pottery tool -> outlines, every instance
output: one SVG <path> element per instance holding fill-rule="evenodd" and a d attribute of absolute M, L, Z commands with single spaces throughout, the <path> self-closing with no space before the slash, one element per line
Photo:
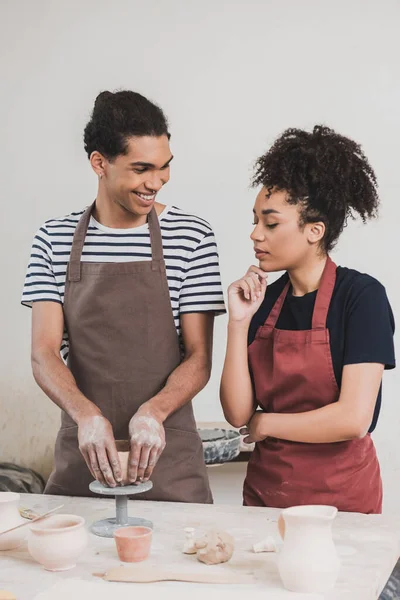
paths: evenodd
<path fill-rule="evenodd" d="M 61 509 L 65 505 L 61 505 L 41 515 L 39 515 L 35 517 L 28 521 L 10 529 L 0 532 L 0 536 L 4 534 L 7 534 L 21 528 L 43 519 L 47 517 L 57 511 Z"/>
<path fill-rule="evenodd" d="M 156 567 L 145 569 L 142 567 L 139 569 L 127 567 L 117 567 L 111 569 L 101 576 L 104 580 L 112 582 L 152 583 L 166 581 L 174 581 L 196 583 L 233 584 L 248 584 L 253 582 L 252 578 L 245 577 L 233 572 L 227 573 L 199 572 L 185 573 L 181 571 L 166 571 Z"/>
<path fill-rule="evenodd" d="M 19 506 L 19 512 L 21 516 L 21 517 L 26 519 L 31 520 L 38 516 L 38 515 L 34 510 Z"/>
<path fill-rule="evenodd" d="M 115 497 L 116 505 L 116 516 L 108 519 L 100 520 L 92 524 L 90 531 L 96 535 L 102 537 L 113 538 L 114 531 L 122 527 L 135 526 L 153 527 L 153 523 L 146 519 L 128 516 L 128 497 L 134 495 L 146 492 L 152 489 L 153 485 L 151 481 L 135 485 L 131 485 L 112 488 L 104 486 L 99 481 L 94 481 L 89 485 L 89 489 L 96 494 Z"/>

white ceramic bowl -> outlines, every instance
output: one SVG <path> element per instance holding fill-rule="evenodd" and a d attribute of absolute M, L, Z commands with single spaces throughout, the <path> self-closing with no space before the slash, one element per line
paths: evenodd
<path fill-rule="evenodd" d="M 28 548 L 31 556 L 47 570 L 52 571 L 61 571 L 68 570 L 76 566 L 77 561 L 84 551 L 88 542 L 88 536 L 85 527 L 85 522 L 83 518 L 79 516 L 67 514 L 57 514 L 49 517 L 32 525 L 28 542 Z"/>
<path fill-rule="evenodd" d="M 26 520 L 21 517 L 18 508 L 20 500 L 20 496 L 18 493 L 10 492 L 0 492 L 0 532 L 16 527 L 27 522 Z M 3 551 L 15 549 L 21 546 L 24 542 L 28 534 L 28 528 L 24 527 L 12 532 L 0 536 L 0 551 Z"/>

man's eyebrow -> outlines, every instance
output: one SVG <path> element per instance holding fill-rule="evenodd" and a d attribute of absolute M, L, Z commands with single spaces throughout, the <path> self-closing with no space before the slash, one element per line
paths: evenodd
<path fill-rule="evenodd" d="M 149 163 L 141 161 L 137 161 L 137 162 L 130 163 L 130 166 L 137 166 L 149 168 L 155 168 L 155 166 L 153 163 Z M 166 168 L 170 163 L 174 157 L 172 155 L 171 158 L 160 168 Z"/>

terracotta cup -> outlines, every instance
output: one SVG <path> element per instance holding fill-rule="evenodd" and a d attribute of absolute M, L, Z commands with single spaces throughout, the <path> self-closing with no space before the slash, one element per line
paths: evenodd
<path fill-rule="evenodd" d="M 116 446 L 121 466 L 122 476 L 122 485 L 129 485 L 128 476 L 128 464 L 130 448 L 130 444 L 129 440 L 116 440 Z"/>
<path fill-rule="evenodd" d="M 131 526 L 118 529 L 114 532 L 114 538 L 116 543 L 119 559 L 123 562 L 138 562 L 146 560 L 149 556 L 152 539 L 152 529 L 141 526 Z"/>

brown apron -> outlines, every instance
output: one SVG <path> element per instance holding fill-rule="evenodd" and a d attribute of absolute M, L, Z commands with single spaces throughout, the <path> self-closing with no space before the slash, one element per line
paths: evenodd
<path fill-rule="evenodd" d="M 311 444 L 268 438 L 257 444 L 249 462 L 244 487 L 244 504 L 252 506 L 266 506 L 280 508 L 308 504 L 324 504 L 336 506 L 340 511 L 367 513 L 380 513 L 382 506 L 382 485 L 379 466 L 374 445 L 369 434 L 361 439 L 332 443 Z M 277 330 L 276 325 L 290 286 L 289 280 L 271 311 L 264 325 L 259 328 L 255 339 L 249 348 L 249 361 L 253 376 L 257 402 L 265 412 L 284 413 L 296 413 L 314 410 L 337 401 L 340 395 L 334 373 L 330 348 L 329 331 L 326 327 L 327 316 L 336 280 L 336 265 L 328 257 L 316 298 L 312 320 L 312 329 L 307 331 Z"/>
<path fill-rule="evenodd" d="M 172 312 L 159 223 L 155 208 L 149 213 L 148 220 L 152 251 L 152 261 L 116 263 L 81 262 L 81 255 L 94 203 L 84 213 L 77 226 L 74 236 L 67 273 L 64 303 L 64 316 L 70 344 L 68 364 L 81 392 L 97 406 L 112 425 L 115 439 L 128 439 L 129 421 L 141 405 L 158 393 L 165 385 L 170 374 L 181 362 L 180 347 Z M 139 499 L 204 503 L 212 503 L 201 440 L 198 434 L 191 403 L 187 403 L 165 420 L 166 446 L 152 474 L 153 490 L 140 495 Z M 88 486 L 93 479 L 78 448 L 77 424 L 63 411 L 55 448 L 55 466 L 44 493 L 80 496 L 91 496 Z"/>

